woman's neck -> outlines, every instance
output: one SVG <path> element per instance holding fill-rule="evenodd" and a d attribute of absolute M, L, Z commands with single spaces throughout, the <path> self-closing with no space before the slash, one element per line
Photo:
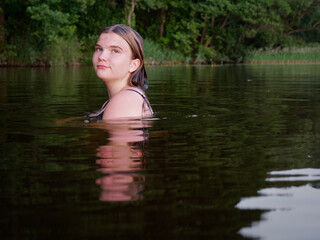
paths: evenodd
<path fill-rule="evenodd" d="M 126 80 L 124 83 L 119 82 L 115 83 L 106 83 L 108 93 L 109 97 L 110 100 L 114 95 L 115 95 L 122 90 L 127 88 L 130 87 L 128 83 L 127 82 Z"/>

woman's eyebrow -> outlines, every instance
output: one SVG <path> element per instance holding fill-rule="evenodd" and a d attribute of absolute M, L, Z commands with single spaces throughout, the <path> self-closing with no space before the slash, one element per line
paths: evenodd
<path fill-rule="evenodd" d="M 123 49 L 119 46 L 115 45 L 111 45 L 111 46 L 108 47 L 110 48 L 114 48 L 118 49 L 122 51 Z"/>
<path fill-rule="evenodd" d="M 119 46 L 117 45 L 109 45 L 111 46 L 107 46 L 109 47 L 107 48 L 118 49 L 122 51 L 124 50 Z M 102 49 L 102 46 L 101 45 L 97 43 L 95 46 L 96 47 L 101 47 Z"/>

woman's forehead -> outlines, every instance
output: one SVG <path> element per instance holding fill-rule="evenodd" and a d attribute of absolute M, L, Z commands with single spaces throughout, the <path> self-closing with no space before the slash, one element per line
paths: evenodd
<path fill-rule="evenodd" d="M 130 46 L 129 45 L 123 38 L 118 35 L 114 33 L 102 33 L 99 38 L 97 44 L 108 47 L 111 46 L 116 46 L 120 47 L 124 50 L 130 50 Z"/>

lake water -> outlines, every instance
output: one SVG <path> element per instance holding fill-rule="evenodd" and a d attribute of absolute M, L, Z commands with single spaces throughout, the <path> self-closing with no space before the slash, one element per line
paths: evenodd
<path fill-rule="evenodd" d="M 107 97 L 105 87 L 95 75 L 91 67 L 53 68 L 0 68 L 0 239 L 219 239 L 297 239 L 312 240 L 319 239 L 320 231 L 320 64 L 302 65 L 263 65 L 211 66 L 153 66 L 147 68 L 149 79 L 148 97 L 156 113 L 155 119 L 110 125 L 78 119 L 64 120 L 70 117 L 83 116 L 100 107 Z"/>

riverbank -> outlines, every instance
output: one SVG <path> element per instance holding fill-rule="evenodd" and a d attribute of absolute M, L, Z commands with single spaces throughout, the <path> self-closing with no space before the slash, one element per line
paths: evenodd
<path fill-rule="evenodd" d="M 204 59 L 201 61 L 195 61 L 200 58 L 198 57 L 194 60 L 190 57 L 185 56 L 181 53 L 168 49 L 162 47 L 154 42 L 146 40 L 145 43 L 145 65 L 149 66 L 152 65 L 181 65 L 185 64 L 192 65 L 207 65 L 236 64 L 297 64 L 320 63 L 320 45 L 318 44 L 310 46 L 301 47 L 256 49 L 249 52 L 242 58 L 245 60 L 238 62 L 228 61 L 217 58 L 213 59 Z M 91 56 L 88 54 L 83 56 L 81 60 L 77 61 L 62 63 L 64 62 L 58 64 L 50 61 L 46 63 L 42 62 L 30 63 L 17 62 L 11 61 L 12 62 L 0 61 L 0 67 L 41 67 L 64 66 L 74 66 L 91 65 Z"/>

